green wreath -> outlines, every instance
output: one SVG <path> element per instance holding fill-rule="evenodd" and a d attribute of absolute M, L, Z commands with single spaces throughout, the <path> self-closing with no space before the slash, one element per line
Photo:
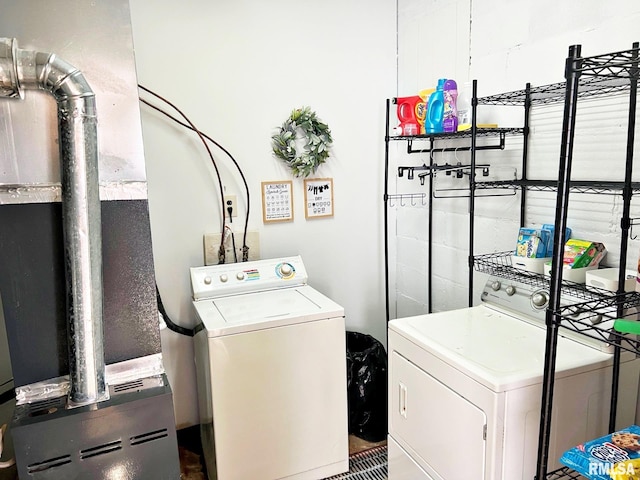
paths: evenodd
<path fill-rule="evenodd" d="M 304 107 L 293 110 L 290 116 L 282 125 L 278 133 L 272 136 L 272 146 L 274 155 L 282 160 L 289 166 L 296 177 L 302 176 L 306 177 L 315 172 L 320 165 L 330 156 L 328 150 L 332 143 L 331 133 L 328 125 L 320 121 L 315 112 L 311 111 L 309 107 Z M 304 153 L 298 155 L 296 149 L 296 141 L 298 128 L 305 135 Z"/>

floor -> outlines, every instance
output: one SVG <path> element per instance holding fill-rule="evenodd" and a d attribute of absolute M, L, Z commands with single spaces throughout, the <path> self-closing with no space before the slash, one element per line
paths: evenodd
<path fill-rule="evenodd" d="M 346 474 L 340 475 L 332 478 L 346 480 L 351 478 L 366 479 L 386 479 L 386 441 L 374 443 L 363 440 L 351 435 L 349 439 L 350 461 L 350 471 L 353 471 L 353 476 Z M 203 462 L 202 451 L 199 436 L 199 426 L 179 430 L 177 434 L 181 469 L 181 480 L 207 480 L 206 469 Z M 15 403 L 12 399 L 0 405 L 0 425 L 10 423 Z M 5 438 L 3 451 L 0 461 L 4 461 L 13 457 L 13 447 L 9 433 Z M 0 480 L 18 480 L 16 469 L 15 465 L 7 469 L 0 469 Z M 367 452 L 373 453 L 372 460 L 367 458 Z M 371 475 L 365 472 L 372 471 Z M 371 466 L 372 461 L 376 464 Z M 380 465 L 383 461 L 385 465 Z"/>
<path fill-rule="evenodd" d="M 352 478 L 361 480 L 370 479 L 386 479 L 386 441 L 376 442 L 369 442 L 350 434 L 349 438 L 350 472 L 355 475 L 344 474 L 331 477 L 332 480 L 347 480 Z M 199 437 L 199 426 L 178 430 L 178 439 L 181 469 L 181 480 L 207 480 L 206 469 L 204 465 Z M 374 455 L 365 455 L 370 452 Z"/>

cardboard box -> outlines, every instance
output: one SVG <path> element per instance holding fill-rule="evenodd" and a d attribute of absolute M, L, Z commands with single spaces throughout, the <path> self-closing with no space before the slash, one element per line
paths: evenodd
<path fill-rule="evenodd" d="M 565 243 L 563 261 L 565 267 L 574 268 L 581 268 L 589 266 L 597 266 L 606 254 L 606 247 L 601 243 L 588 241 L 577 239 L 570 239 Z"/>
<path fill-rule="evenodd" d="M 547 252 L 548 246 L 552 241 L 551 234 L 548 230 L 528 228 L 520 228 L 516 246 L 515 255 L 519 257 L 534 258 L 542 258 L 551 256 L 551 252 Z"/>

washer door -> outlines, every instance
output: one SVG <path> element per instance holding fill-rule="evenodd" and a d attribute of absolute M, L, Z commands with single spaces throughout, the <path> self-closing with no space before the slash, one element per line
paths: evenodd
<path fill-rule="evenodd" d="M 482 410 L 394 351 L 390 357 L 390 409 L 389 416 L 391 436 L 403 444 L 425 470 L 437 479 L 452 480 L 462 478 L 478 480 L 485 479 L 485 454 L 486 446 L 485 435 L 486 415 Z"/>

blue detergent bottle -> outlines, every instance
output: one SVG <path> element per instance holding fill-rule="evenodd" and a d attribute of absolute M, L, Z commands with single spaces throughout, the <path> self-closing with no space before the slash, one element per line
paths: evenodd
<path fill-rule="evenodd" d="M 425 131 L 427 134 L 434 133 L 439 133 L 443 132 L 444 91 L 444 85 L 447 79 L 439 79 L 437 86 L 436 91 L 432 93 L 429 99 L 426 118 L 425 119 Z"/>

